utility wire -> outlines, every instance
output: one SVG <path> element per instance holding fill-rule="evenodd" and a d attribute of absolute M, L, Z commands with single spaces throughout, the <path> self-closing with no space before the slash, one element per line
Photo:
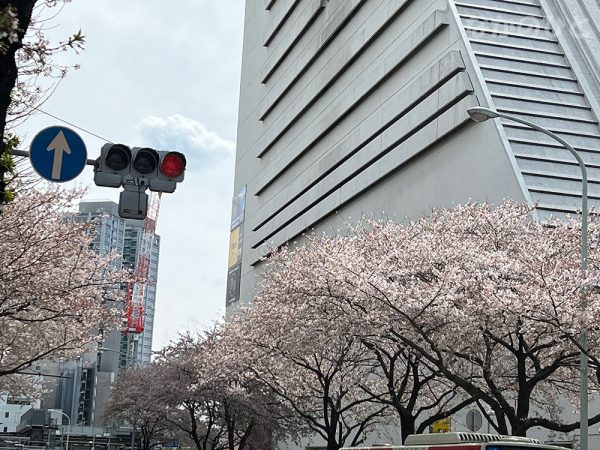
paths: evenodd
<path fill-rule="evenodd" d="M 98 138 L 108 143 L 113 143 L 112 141 L 79 126 L 73 123 L 63 119 L 57 116 L 47 112 L 35 106 L 31 106 L 31 107 L 39 112 L 69 125 L 75 128 L 88 134 Z"/>

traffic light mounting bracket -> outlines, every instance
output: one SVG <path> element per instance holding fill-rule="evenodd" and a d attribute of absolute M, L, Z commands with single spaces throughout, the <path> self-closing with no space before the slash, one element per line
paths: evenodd
<path fill-rule="evenodd" d="M 126 184 L 123 191 L 120 193 L 119 206 L 119 216 L 123 218 L 135 219 L 142 220 L 146 217 L 148 205 L 148 196 L 145 191 L 146 187 L 133 184 Z"/>

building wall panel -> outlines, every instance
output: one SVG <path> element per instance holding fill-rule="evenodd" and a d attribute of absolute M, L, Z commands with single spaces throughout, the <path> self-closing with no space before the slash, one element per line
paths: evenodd
<path fill-rule="evenodd" d="M 600 128 L 588 98 L 577 78 L 542 5 L 539 0 L 528 0 L 524 9 L 516 5 L 506 12 L 509 1 L 469 0 L 456 3 L 476 55 L 482 67 L 487 87 L 497 108 L 502 112 L 512 114 L 535 123 L 555 133 L 580 150 L 585 161 L 591 164 L 597 163 L 597 152 L 600 147 Z M 555 142 L 550 146 L 552 140 L 540 133 L 510 121 L 503 121 L 505 131 L 512 146 L 531 196 L 545 216 L 552 213 L 574 212 L 577 204 L 581 205 L 581 173 L 568 152 Z M 529 26 L 525 18 L 515 22 L 516 15 L 524 12 L 533 16 L 537 26 Z M 597 203 L 597 191 L 592 180 L 590 186 L 591 204 Z M 485 21 L 473 18 L 477 11 L 486 13 Z"/>

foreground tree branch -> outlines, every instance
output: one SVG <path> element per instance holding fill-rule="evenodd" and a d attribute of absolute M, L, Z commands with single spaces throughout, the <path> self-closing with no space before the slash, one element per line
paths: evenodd
<path fill-rule="evenodd" d="M 23 190 L 18 200 L 6 205 L 0 219 L 0 386 L 40 360 L 72 356 L 82 351 L 87 344 L 95 344 L 99 338 L 99 330 L 112 328 L 120 323 L 122 305 L 118 302 L 123 292 L 118 287 L 129 279 L 129 273 L 117 269 L 115 262 L 117 255 L 101 256 L 92 250 L 94 223 L 79 223 L 72 218 L 71 208 L 81 197 L 82 192 L 49 187 L 44 192 L 34 189 Z"/>

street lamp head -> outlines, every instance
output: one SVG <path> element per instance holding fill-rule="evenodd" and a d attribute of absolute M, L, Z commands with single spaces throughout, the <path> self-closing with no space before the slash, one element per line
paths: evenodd
<path fill-rule="evenodd" d="M 499 117 L 499 115 L 497 112 L 485 107 L 473 107 L 467 111 L 469 115 L 472 120 L 479 123 L 487 121 L 487 120 Z"/>

